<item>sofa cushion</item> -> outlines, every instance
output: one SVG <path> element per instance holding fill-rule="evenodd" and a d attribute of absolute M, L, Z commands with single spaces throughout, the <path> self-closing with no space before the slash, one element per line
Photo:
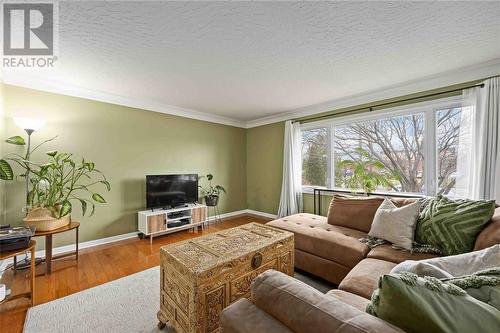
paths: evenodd
<path fill-rule="evenodd" d="M 342 281 L 352 268 L 347 267 L 330 260 L 322 258 L 318 256 L 302 251 L 296 248 L 294 252 L 295 254 L 294 263 L 295 267 L 317 276 L 327 281 L 329 281 L 337 285 Z"/>
<path fill-rule="evenodd" d="M 497 207 L 491 220 L 486 226 L 478 235 L 475 241 L 474 250 L 475 251 L 484 249 L 500 243 L 500 207 Z"/>
<path fill-rule="evenodd" d="M 379 245 L 371 250 L 367 255 L 367 258 L 379 259 L 392 262 L 397 264 L 407 260 L 420 260 L 433 258 L 438 256 L 436 254 L 426 253 L 411 253 L 408 251 L 400 249 L 396 249 L 389 245 Z"/>
<path fill-rule="evenodd" d="M 387 274 L 396 266 L 396 263 L 377 259 L 368 258 L 363 260 L 353 268 L 339 285 L 339 289 L 370 299 L 373 292 L 377 287 L 377 284 L 380 276 Z"/>
<path fill-rule="evenodd" d="M 252 302 L 245 298 L 242 298 L 224 309 L 222 312 L 220 322 L 221 331 L 225 333 L 247 333 L 264 332 L 287 333 L 291 333 L 293 332 L 276 319 L 257 307 Z M 245 317 L 245 321 L 241 319 Z"/>
<path fill-rule="evenodd" d="M 333 297 L 324 294 L 300 281 L 280 272 L 269 270 L 256 277 L 252 283 L 251 292 L 252 301 L 258 307 L 281 322 L 294 332 L 336 333 L 385 332 L 383 333 L 401 332 L 399 329 L 377 318 L 355 308 Z"/>
<path fill-rule="evenodd" d="M 304 213 L 302 213 L 269 222 L 268 225 L 292 232 L 294 233 L 295 243 L 295 248 L 302 251 L 336 262 L 350 268 L 354 267 L 358 262 L 364 259 L 369 250 L 369 248 L 358 240 L 359 238 L 366 237 L 366 233 L 356 230 L 339 226 L 328 225 L 325 217 Z"/>
<path fill-rule="evenodd" d="M 368 233 L 370 229 L 374 216 L 378 208 L 384 200 L 384 198 L 375 196 L 373 197 L 361 197 L 340 195 L 336 194 L 331 201 L 328 214 L 328 223 L 334 225 L 348 227 Z"/>
<path fill-rule="evenodd" d="M 343 302 L 352 306 L 360 310 L 361 311 L 365 311 L 366 308 L 370 301 L 367 299 L 358 295 L 341 290 L 335 289 L 328 291 L 327 295 L 335 297 Z"/>

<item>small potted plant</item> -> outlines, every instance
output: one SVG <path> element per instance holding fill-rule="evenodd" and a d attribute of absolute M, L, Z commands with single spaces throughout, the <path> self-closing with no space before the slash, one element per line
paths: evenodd
<path fill-rule="evenodd" d="M 227 193 L 225 189 L 220 185 L 212 185 L 213 176 L 212 174 L 208 174 L 205 176 L 200 176 L 199 179 L 205 178 L 209 181 L 208 187 L 199 186 L 201 192 L 204 197 L 206 205 L 210 207 L 213 207 L 218 205 L 218 203 L 219 197 L 221 193 Z"/>
<path fill-rule="evenodd" d="M 78 163 L 72 159 L 72 154 L 63 152 L 53 151 L 46 152 L 47 162 L 40 164 L 29 160 L 30 155 L 43 144 L 54 139 L 53 138 L 43 142 L 31 151 L 27 152 L 25 156 L 13 153 L 9 154 L 0 160 L 0 180 L 14 180 L 14 174 L 11 164 L 20 167 L 23 171 L 20 177 L 28 178 L 30 188 L 27 194 L 28 213 L 23 220 L 27 226 L 35 226 L 37 230 L 44 231 L 56 229 L 66 225 L 71 221 L 70 215 L 73 209 L 73 203 L 80 203 L 83 215 L 90 211 L 90 217 L 94 212 L 96 203 L 106 203 L 105 199 L 98 193 L 92 190 L 97 186 L 102 185 L 109 191 L 110 185 L 103 173 L 96 169 L 94 163 L 83 159 Z M 17 136 L 6 139 L 7 143 L 25 146 L 23 137 Z"/>

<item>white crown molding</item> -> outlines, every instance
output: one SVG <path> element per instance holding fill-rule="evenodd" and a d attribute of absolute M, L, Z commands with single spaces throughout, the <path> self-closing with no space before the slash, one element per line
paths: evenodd
<path fill-rule="evenodd" d="M 424 91 L 453 85 L 497 75 L 500 75 L 500 58 L 486 62 L 449 71 L 391 86 L 356 95 L 351 96 L 292 110 L 274 115 L 253 120 L 246 122 L 246 128 L 251 128 L 292 119 L 303 117 L 334 110 L 392 98 L 407 95 Z"/>
<path fill-rule="evenodd" d="M 337 109 L 368 103 L 401 96 L 475 80 L 491 76 L 500 75 L 500 58 L 490 61 L 445 72 L 368 92 L 292 110 L 265 117 L 260 118 L 245 122 L 234 118 L 226 117 L 160 103 L 105 93 L 85 88 L 74 86 L 37 78 L 20 73 L 3 73 L 2 81 L 7 84 L 33 89 L 93 100 L 151 111 L 177 116 L 242 128 L 251 128 L 296 118 L 308 116 Z"/>
<path fill-rule="evenodd" d="M 84 88 L 41 79 L 20 73 L 4 73 L 2 79 L 5 84 L 54 93 L 76 97 L 119 105 L 177 116 L 220 124 L 243 128 L 246 128 L 246 122 L 235 119 L 216 115 L 208 113 L 155 102 L 133 98 L 110 94 Z"/>

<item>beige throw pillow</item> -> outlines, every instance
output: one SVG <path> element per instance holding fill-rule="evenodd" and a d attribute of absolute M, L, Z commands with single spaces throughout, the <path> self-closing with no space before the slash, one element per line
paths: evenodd
<path fill-rule="evenodd" d="M 415 229 L 419 214 L 420 206 L 420 201 L 398 208 L 391 200 L 385 199 L 376 212 L 368 235 L 374 237 L 380 238 L 390 242 L 399 247 L 410 250 L 412 247 Z"/>

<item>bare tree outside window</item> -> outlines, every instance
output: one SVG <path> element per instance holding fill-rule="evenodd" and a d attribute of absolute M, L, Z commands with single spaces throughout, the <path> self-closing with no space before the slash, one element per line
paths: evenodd
<path fill-rule="evenodd" d="M 306 186 L 310 186 L 327 187 L 327 170 L 328 160 L 327 151 L 328 147 L 327 142 L 328 135 L 327 128 L 319 128 L 317 129 L 306 130 L 302 131 L 302 158 L 303 162 L 302 169 L 302 184 Z"/>
<path fill-rule="evenodd" d="M 438 186 L 438 194 L 447 195 L 454 195 L 454 192 L 456 184 L 457 160 L 458 156 L 458 149 L 460 134 L 461 116 L 462 108 L 449 108 L 451 109 L 438 110 L 436 113 L 436 138 L 437 142 Z"/>
<path fill-rule="evenodd" d="M 303 131 L 302 155 L 303 159 L 303 185 L 342 188 L 351 188 L 356 174 L 356 168 L 365 168 L 361 175 L 372 175 L 374 179 L 382 180 L 379 176 L 387 178 L 387 182 L 383 181 L 372 182 L 375 191 L 419 193 L 435 193 L 435 191 L 427 191 L 424 180 L 425 170 L 424 155 L 425 117 L 430 113 L 416 113 L 365 121 L 360 121 L 333 127 L 332 140 L 334 156 L 329 156 L 328 147 L 329 127 L 320 128 Z M 458 147 L 460 143 L 461 107 L 439 109 L 434 113 L 436 128 L 436 141 L 433 145 L 436 149 L 436 189 L 438 194 L 453 195 L 456 181 Z M 328 184 L 328 161 L 331 157 L 334 168 L 333 184 Z M 370 188 L 361 184 L 360 190 Z"/>
<path fill-rule="evenodd" d="M 396 181 L 391 182 L 385 188 L 377 187 L 377 191 L 389 191 L 419 193 L 423 193 L 424 158 L 422 144 L 423 140 L 424 118 L 423 114 L 415 114 L 415 115 L 395 117 L 355 123 L 335 128 L 334 140 L 335 154 L 342 160 L 347 158 L 356 161 L 361 160 L 357 151 L 360 147 L 374 160 L 378 161 L 391 173 L 398 176 Z M 346 182 L 354 170 L 343 168 L 344 181 L 335 184 L 336 187 L 346 187 Z M 337 163 L 334 167 L 342 168 Z"/>

